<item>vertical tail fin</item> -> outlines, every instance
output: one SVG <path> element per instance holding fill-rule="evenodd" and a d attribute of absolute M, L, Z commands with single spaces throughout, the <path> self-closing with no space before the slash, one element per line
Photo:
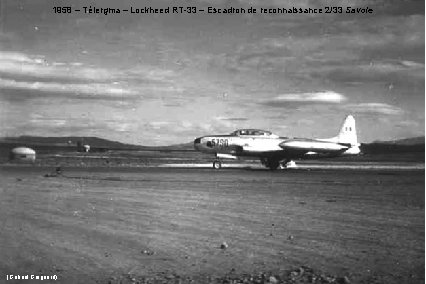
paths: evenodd
<path fill-rule="evenodd" d="M 355 124 L 355 120 L 353 116 L 352 115 L 348 115 L 345 119 L 337 136 L 327 139 L 319 139 L 319 140 L 332 142 L 335 143 L 339 143 L 348 144 L 352 146 L 359 146 L 357 138 L 356 128 Z"/>
<path fill-rule="evenodd" d="M 348 115 L 345 119 L 343 123 L 339 133 L 335 138 L 337 143 L 346 143 L 351 145 L 352 146 L 356 146 L 360 145 L 358 143 L 356 129 L 355 120 L 353 116 L 352 115 Z"/>
<path fill-rule="evenodd" d="M 345 119 L 337 136 L 327 139 L 319 139 L 319 140 L 343 144 L 348 144 L 348 149 L 341 155 L 357 155 L 361 153 L 360 146 L 358 142 L 356 130 L 355 120 L 352 115 L 348 115 Z"/>

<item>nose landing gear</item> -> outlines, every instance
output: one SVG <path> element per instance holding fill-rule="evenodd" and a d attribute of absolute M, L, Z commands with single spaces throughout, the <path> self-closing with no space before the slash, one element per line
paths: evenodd
<path fill-rule="evenodd" d="M 220 160 L 218 159 L 216 159 L 213 163 L 213 169 L 220 169 L 222 168 L 222 164 Z"/>

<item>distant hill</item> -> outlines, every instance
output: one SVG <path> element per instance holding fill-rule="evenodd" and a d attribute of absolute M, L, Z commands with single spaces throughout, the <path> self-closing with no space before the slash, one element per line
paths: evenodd
<path fill-rule="evenodd" d="M 155 148 L 161 148 L 167 150 L 167 149 L 171 150 L 180 151 L 194 151 L 194 146 L 193 142 L 187 142 L 189 143 L 176 144 L 168 146 L 160 146 Z"/>
<path fill-rule="evenodd" d="M 79 142 L 84 144 L 88 144 L 95 147 L 118 148 L 134 148 L 139 146 L 113 141 L 96 137 L 78 137 L 74 136 L 62 137 L 49 137 L 27 136 L 20 136 L 18 137 L 8 137 L 0 138 L 0 143 L 20 143 L 36 145 L 40 145 L 67 146 L 75 146 Z"/>
<path fill-rule="evenodd" d="M 151 151 L 192 151 L 194 150 L 192 142 L 185 143 L 166 146 L 147 146 L 128 144 L 96 137 L 80 137 L 76 136 L 58 137 L 49 137 L 27 136 L 21 136 L 17 137 L 8 137 L 0 138 L 0 146 L 11 148 L 18 146 L 25 146 L 34 148 L 36 150 L 43 150 L 52 149 L 67 151 L 75 151 L 78 144 L 88 144 L 91 148 L 91 152 L 99 152 L 110 150 L 135 150 L 144 151 L 142 150 Z"/>
<path fill-rule="evenodd" d="M 418 137 L 408 138 L 390 141 L 375 141 L 372 143 L 369 144 L 384 144 L 403 145 L 408 145 L 406 146 L 412 145 L 425 144 L 425 136 L 420 136 Z"/>
<path fill-rule="evenodd" d="M 96 137 L 79 137 L 75 136 L 59 137 L 18 136 L 20 137 L 8 137 L 0 138 L 0 147 L 10 149 L 17 146 L 25 146 L 34 148 L 36 150 L 51 151 L 55 150 L 66 151 L 76 151 L 78 143 L 91 145 L 91 152 L 102 152 L 110 150 L 139 151 L 163 151 L 167 152 L 178 151 L 194 151 L 193 143 L 191 142 L 166 146 L 149 146 L 135 145 L 118 142 Z M 361 144 L 361 150 L 364 154 L 375 155 L 373 154 L 417 152 L 421 154 L 425 152 L 425 136 L 402 139 L 391 141 L 375 141 L 371 143 L 365 143 Z"/>
<path fill-rule="evenodd" d="M 424 161 L 425 155 L 425 137 L 424 136 L 420 137 L 416 137 L 412 138 L 402 139 L 391 141 L 376 141 L 372 143 L 364 144 L 361 145 L 361 150 L 364 155 L 374 158 L 379 158 L 383 160 L 403 160 Z"/>

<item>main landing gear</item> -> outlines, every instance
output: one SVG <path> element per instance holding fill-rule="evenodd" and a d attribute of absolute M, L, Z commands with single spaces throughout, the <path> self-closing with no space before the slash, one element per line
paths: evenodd
<path fill-rule="evenodd" d="M 277 160 L 271 160 L 267 161 L 265 165 L 271 170 L 276 170 L 280 165 L 279 161 Z"/>
<path fill-rule="evenodd" d="M 286 159 L 282 161 L 275 159 L 262 158 L 261 161 L 262 164 L 271 170 L 275 170 L 279 168 L 281 169 L 285 169 L 297 167 L 296 163 L 294 161 L 287 159 Z"/>
<path fill-rule="evenodd" d="M 280 161 L 276 159 L 261 158 L 261 162 L 263 165 L 271 170 L 276 170 L 280 165 Z"/>

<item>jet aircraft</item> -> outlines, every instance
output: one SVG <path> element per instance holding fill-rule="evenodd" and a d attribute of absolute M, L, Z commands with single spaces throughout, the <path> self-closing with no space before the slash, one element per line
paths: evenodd
<path fill-rule="evenodd" d="M 227 158 L 232 159 L 237 159 L 240 157 L 256 157 L 260 159 L 261 163 L 269 169 L 274 170 L 280 167 L 287 167 L 288 163 L 295 159 L 309 159 L 323 157 L 334 157 L 344 155 L 356 155 L 360 154 L 360 150 L 355 127 L 355 120 L 352 115 L 348 115 L 344 121 L 340 130 L 337 136 L 326 139 L 292 138 L 278 136 L 269 131 L 257 129 L 239 129 L 228 135 L 212 135 L 200 137 L 194 140 L 194 148 L 198 151 L 215 155 L 215 159 L 213 163 L 213 169 L 219 169 L 223 166 L 221 159 Z"/>

